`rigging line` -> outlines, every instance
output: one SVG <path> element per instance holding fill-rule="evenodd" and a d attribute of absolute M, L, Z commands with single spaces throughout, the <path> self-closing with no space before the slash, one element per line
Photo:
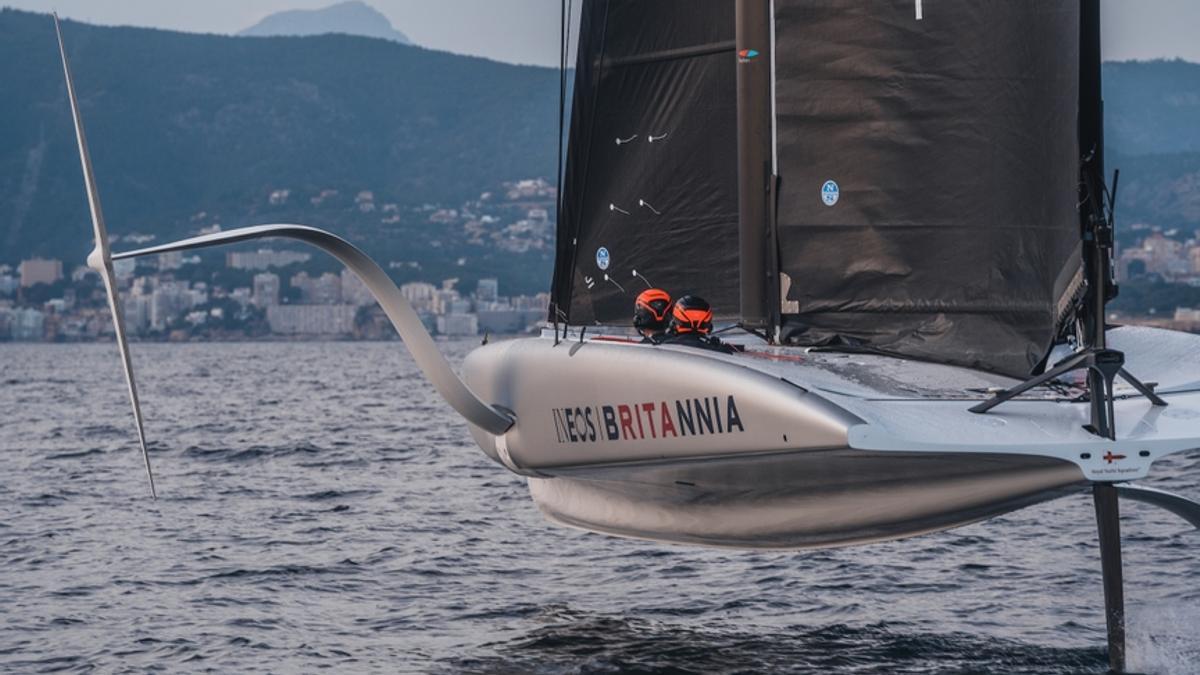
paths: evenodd
<path fill-rule="evenodd" d="M 771 147 L 772 175 L 777 176 L 779 172 L 778 165 L 778 125 L 776 76 L 776 57 L 777 45 L 776 41 L 775 0 L 770 0 L 769 11 L 769 17 L 770 29 L 769 33 L 770 55 L 769 67 L 771 108 L 770 112 L 771 122 Z"/>
<path fill-rule="evenodd" d="M 768 345 L 772 344 L 770 337 L 765 333 L 746 326 L 741 323 L 739 323 L 734 326 L 760 339 Z"/>
<path fill-rule="evenodd" d="M 631 272 L 633 277 L 641 279 L 647 286 L 647 288 L 655 288 L 652 284 L 646 277 L 642 275 L 635 269 Z"/>
<path fill-rule="evenodd" d="M 559 95 L 557 159 L 556 188 L 556 219 L 562 219 L 563 203 L 563 155 L 565 116 L 566 77 L 567 55 L 569 44 L 569 30 L 570 12 L 568 5 L 571 0 L 562 0 L 560 7 L 560 86 Z"/>
<path fill-rule="evenodd" d="M 561 233 L 564 225 L 567 221 L 565 214 L 564 177 L 565 173 L 564 164 L 565 108 L 567 76 L 566 75 L 570 42 L 570 24 L 572 12 L 571 0 L 562 0 L 560 7 L 560 75 L 556 172 L 556 205 L 555 224 L 556 232 Z M 559 277 L 557 265 L 552 278 Z M 555 311 L 561 313 L 561 309 L 555 304 Z M 577 242 L 576 238 L 572 243 L 573 248 Z M 557 345 L 557 325 L 555 331 Z"/>
<path fill-rule="evenodd" d="M 639 206 L 646 208 L 653 212 L 656 215 L 662 215 L 662 213 L 656 209 L 651 205 L 643 199 L 639 199 Z"/>
<path fill-rule="evenodd" d="M 563 40 L 563 48 L 561 84 L 561 96 L 560 96 L 562 111 L 560 114 L 560 147 L 563 142 L 562 140 L 565 134 L 565 101 L 567 85 L 566 71 L 570 63 L 571 28 L 573 13 L 573 0 L 567 0 L 566 4 L 565 19 L 565 37 Z M 560 149 L 560 161 L 561 163 L 563 154 Z"/>
<path fill-rule="evenodd" d="M 623 286 L 622 286 L 614 279 L 607 273 L 603 276 L 605 280 L 610 282 L 613 284 L 625 294 L 629 294 Z"/>
<path fill-rule="evenodd" d="M 580 123 L 580 137 L 586 139 L 583 145 L 583 179 L 580 183 L 581 189 L 578 199 L 582 203 L 587 194 L 588 177 L 592 172 L 592 159 L 593 123 L 589 119 L 595 117 L 596 103 L 596 96 L 592 96 L 592 106 L 590 106 L 587 123 Z M 569 269 L 564 282 L 568 290 L 568 298 L 574 293 L 575 285 L 574 278 L 578 263 L 578 229 L 576 228 L 575 237 L 571 242 L 572 248 L 565 267 Z M 604 65 L 605 41 L 608 35 L 608 8 L 607 3 L 604 7 L 604 20 L 601 24 L 600 33 L 600 59 L 596 68 L 601 71 Z M 576 39 L 576 56 L 583 48 L 583 15 L 589 11 L 589 5 L 584 4 L 580 6 L 580 33 Z M 578 86 L 578 59 L 576 59 L 576 86 Z M 570 114 L 574 117 L 576 111 L 573 107 Z M 558 277 L 557 262 L 554 277 Z M 563 209 L 567 203 L 563 198 Z M 583 120 L 583 112 L 579 118 Z M 594 86 L 589 81 L 588 86 Z"/>
<path fill-rule="evenodd" d="M 1120 168 L 1114 170 L 1111 192 L 1109 198 L 1109 216 L 1108 225 L 1110 229 L 1115 229 L 1115 210 L 1117 203 L 1117 192 L 1120 174 Z"/>
<path fill-rule="evenodd" d="M 592 120 L 595 115 L 598 97 L 593 96 L 590 107 L 587 124 L 581 123 L 581 138 L 586 139 L 582 153 L 584 158 L 583 167 L 583 179 L 580 183 L 582 193 L 578 196 L 581 204 L 586 194 L 586 188 L 591 167 L 591 153 L 593 137 Z M 569 270 L 564 282 L 568 287 L 568 298 L 573 294 L 574 285 L 572 280 L 578 266 L 578 229 L 572 242 L 573 248 L 567 262 Z M 603 4 L 603 17 L 599 37 L 599 57 L 596 68 L 599 73 L 603 73 L 603 67 L 606 44 L 609 10 L 608 4 Z M 583 16 L 589 6 L 585 4 L 581 6 L 581 29 L 577 51 L 583 48 Z M 594 81 L 598 75 L 594 73 L 591 79 Z M 580 120 L 584 119 L 580 112 Z M 588 86 L 593 85 L 590 80 Z M 563 203 L 565 209 L 565 199 Z"/>

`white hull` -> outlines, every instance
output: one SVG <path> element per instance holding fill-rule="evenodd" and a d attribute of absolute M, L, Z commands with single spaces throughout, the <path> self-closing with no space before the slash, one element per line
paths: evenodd
<path fill-rule="evenodd" d="M 1200 410 L 1199 375 L 1178 369 L 1150 375 L 1173 405 L 1155 413 L 1141 398 L 1118 401 L 1121 438 L 1114 444 L 1083 431 L 1087 404 L 1025 398 L 986 416 L 965 411 L 988 396 L 987 388 L 1011 386 L 1011 379 L 970 370 L 876 356 L 823 354 L 771 349 L 731 356 L 690 349 L 629 344 L 609 339 L 559 341 L 546 337 L 486 345 L 469 356 L 463 371 L 472 390 L 514 413 L 521 423 L 502 437 L 472 428 L 483 451 L 512 470 L 528 476 L 532 498 L 551 521 L 592 531 L 661 541 L 744 548 L 806 548 L 849 545 L 905 537 L 959 526 L 1085 489 L 1098 475 L 1119 470 L 1140 478 L 1159 455 L 1198 444 Z M 1178 359 L 1169 350 L 1196 348 L 1197 337 L 1151 330 L 1133 341 L 1147 346 L 1166 337 L 1167 351 L 1138 360 L 1136 345 L 1126 344 L 1132 367 L 1159 370 Z M 715 419 L 697 432 L 695 414 L 703 406 Z M 1125 455 L 1119 462 L 1102 459 L 1114 447 Z"/>
<path fill-rule="evenodd" d="M 745 456 L 689 462 L 647 463 L 569 471 L 551 478 L 529 478 L 530 493 L 546 517 L 558 523 L 587 530 L 628 537 L 722 547 L 792 549 L 851 545 L 911 536 L 959 526 L 1086 489 L 1081 473 L 1073 464 L 1044 458 L 996 455 L 900 454 L 841 449 Z"/>

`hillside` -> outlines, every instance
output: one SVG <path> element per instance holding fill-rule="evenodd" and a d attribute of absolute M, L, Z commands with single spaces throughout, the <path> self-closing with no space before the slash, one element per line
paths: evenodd
<path fill-rule="evenodd" d="M 333 189 L 349 197 L 368 189 L 381 202 L 458 204 L 509 179 L 554 176 L 558 73 L 550 69 L 514 66 L 371 39 L 337 35 L 300 38 L 242 38 L 67 23 L 63 26 L 111 232 L 152 232 L 161 240 L 218 222 L 227 227 L 258 221 L 257 210 L 272 190 L 285 189 L 304 197 Z M 0 10 L 0 240 L 0 263 L 33 254 L 63 257 L 88 248 L 86 207 L 51 19 L 47 15 Z M 393 240 L 434 239 L 425 232 L 373 233 Z M 314 215 L 297 203 L 295 210 L 272 213 L 277 218 Z M 334 217 L 305 219 L 346 231 Z"/>
<path fill-rule="evenodd" d="M 395 29 L 385 16 L 367 4 L 357 0 L 351 0 L 320 9 L 312 10 L 294 10 L 274 13 L 238 34 L 244 36 L 302 36 L 332 34 L 342 34 L 391 40 L 403 44 L 412 44 L 411 40 L 403 33 Z"/>
<path fill-rule="evenodd" d="M 384 261 L 403 261 L 414 277 L 498 274 L 508 289 L 538 291 L 549 282 L 550 231 L 531 247 L 519 230 L 524 213 L 547 204 L 514 204 L 482 214 L 463 203 L 513 180 L 554 176 L 558 75 L 553 69 L 515 66 L 349 35 L 244 38 L 68 23 L 64 25 L 110 229 L 114 234 L 149 233 L 162 241 L 217 224 L 227 227 L 292 219 L 345 233 Z M 80 261 L 90 247 L 85 201 L 51 19 L 47 16 L 5 9 L 0 12 L 0 265 L 36 254 Z M 1200 223 L 1200 65 L 1176 61 L 1104 65 L 1110 168 L 1123 168 L 1118 217 L 1122 228 L 1136 222 L 1195 229 Z M 458 221 L 437 220 L 428 204 L 459 210 Z M 365 212 L 355 196 L 369 191 L 381 212 Z M 286 190 L 291 199 L 269 204 L 270 194 Z"/>
<path fill-rule="evenodd" d="M 1109 153 L 1108 170 L 1121 169 L 1118 203 L 1118 232 L 1123 244 L 1131 243 L 1136 234 L 1128 229 L 1131 224 L 1146 223 L 1165 228 L 1180 228 L 1189 232 L 1200 228 L 1200 64 L 1177 61 L 1117 62 L 1105 64 L 1106 133 Z"/>
<path fill-rule="evenodd" d="M 1143 62 L 1107 62 L 1103 68 L 1106 111 L 1106 129 L 1107 141 L 1113 151 L 1125 155 L 1200 153 L 1200 65 L 1179 60 Z"/>
<path fill-rule="evenodd" d="M 1200 228 L 1200 152 L 1154 155 L 1128 156 L 1114 154 L 1109 159 L 1110 170 L 1119 168 L 1121 172 L 1117 209 L 1119 225 L 1126 226 L 1138 223 L 1145 223 L 1164 228 L 1183 228 L 1189 232 Z M 1123 240 L 1133 233 L 1125 231 Z"/>

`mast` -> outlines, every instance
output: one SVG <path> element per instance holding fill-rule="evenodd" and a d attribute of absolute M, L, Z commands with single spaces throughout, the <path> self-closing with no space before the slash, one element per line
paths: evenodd
<path fill-rule="evenodd" d="M 765 329 L 771 327 L 774 311 L 771 306 L 769 288 L 777 289 L 769 254 L 772 174 L 771 85 L 772 73 L 771 0 L 736 0 L 737 112 L 740 291 L 740 313 L 742 325 L 748 328 Z"/>
<path fill-rule="evenodd" d="M 1097 192 L 1103 189 L 1105 174 L 1104 122 L 1101 65 L 1100 0 L 1083 0 L 1081 7 L 1079 135 L 1081 151 L 1091 159 L 1083 168 L 1085 175 L 1082 182 L 1083 198 L 1088 207 L 1081 210 L 1081 226 L 1084 238 L 1085 268 L 1088 287 L 1083 317 L 1084 323 L 1084 337 L 1087 346 L 1102 349 L 1106 347 L 1104 320 L 1106 303 L 1117 294 L 1112 275 L 1113 232 L 1105 221 L 1103 209 L 1105 197 Z"/>

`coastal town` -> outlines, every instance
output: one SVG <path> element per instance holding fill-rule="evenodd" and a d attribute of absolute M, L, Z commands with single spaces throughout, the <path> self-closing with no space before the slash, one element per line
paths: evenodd
<path fill-rule="evenodd" d="M 1132 244 L 1117 247 L 1114 269 L 1119 288 L 1119 296 L 1110 306 L 1110 321 L 1118 323 L 1132 323 L 1200 333 L 1200 232 L 1182 228 L 1163 228 L 1143 223 L 1130 225 L 1124 237 Z"/>
<path fill-rule="evenodd" d="M 146 340 L 321 339 L 387 339 L 395 334 L 359 278 L 348 271 L 313 271 L 314 253 L 298 249 L 262 247 L 225 252 L 213 277 L 230 279 L 229 284 L 192 280 L 206 263 L 198 257 L 169 252 L 138 262 L 120 261 L 116 270 L 131 335 Z M 0 264 L 0 341 L 85 341 L 112 334 L 100 279 L 92 269 L 55 259 L 29 258 L 14 265 Z M 1119 248 L 1115 268 L 1122 291 L 1109 319 L 1200 333 L 1200 233 L 1136 224 L 1129 229 L 1138 236 L 1132 245 Z M 457 277 L 401 283 L 401 290 L 435 335 L 455 337 L 524 333 L 534 330 L 547 316 L 549 293 L 505 295 L 498 278 L 481 278 L 468 288 Z M 503 246 L 511 250 L 551 247 L 553 229 L 546 205 L 528 210 L 524 217 L 500 228 Z M 472 240 L 499 246 L 486 227 L 497 219 L 437 207 L 428 211 L 432 221 L 446 227 L 459 227 Z M 413 261 L 389 261 L 389 269 L 413 268 Z M 143 235 L 127 241 L 132 246 L 150 243 Z"/>
<path fill-rule="evenodd" d="M 175 252 L 116 262 L 115 270 L 130 333 L 135 339 L 169 341 L 265 339 L 389 339 L 396 336 L 385 315 L 356 275 L 315 251 L 281 243 L 192 255 Z M 432 204 L 405 206 L 379 199 L 369 189 L 347 194 L 324 188 L 305 195 L 282 187 L 262 195 L 263 209 L 301 208 L 304 213 L 335 215 L 379 240 L 383 231 L 415 222 L 429 229 L 431 251 L 456 251 L 455 265 L 463 274 L 428 276 L 428 259 L 413 258 L 380 260 L 433 334 L 449 338 L 534 332 L 547 315 L 549 293 L 507 293 L 499 275 L 468 277 L 470 253 L 548 258 L 553 252 L 555 188 L 543 179 L 522 179 L 506 183 L 454 207 Z M 0 342 L 71 342 L 95 340 L 113 334 L 100 277 L 84 264 L 79 260 L 31 257 L 21 260 L 0 260 Z M 1114 265 L 1121 292 L 1110 308 L 1110 321 L 1200 332 L 1200 232 L 1138 223 L 1125 227 Z M 162 243 L 155 234 L 129 233 L 112 238 L 126 250 Z M 198 214 L 195 235 L 221 231 L 207 214 Z"/>
<path fill-rule="evenodd" d="M 115 270 L 129 332 L 135 339 L 171 341 L 260 339 L 388 339 L 396 336 L 389 322 L 358 277 L 315 251 L 283 245 L 235 248 L 205 256 L 173 252 L 116 262 Z M 79 342 L 111 336 L 113 330 L 101 279 L 80 260 L 74 261 L 34 257 L 17 261 L 0 261 L 0 341 L 39 342 Z M 393 203 L 377 203 L 372 191 L 358 191 L 344 211 L 382 228 L 413 219 L 438 228 L 464 249 L 480 248 L 517 254 L 552 250 L 554 188 L 539 178 L 505 183 L 501 189 L 450 209 L 431 204 L 405 208 Z M 394 279 L 408 279 L 399 287 L 434 335 L 452 337 L 524 333 L 535 329 L 548 313 L 549 293 L 506 294 L 499 278 L 482 277 L 465 284 L 459 276 L 420 280 L 422 262 L 414 260 L 381 260 Z M 111 237 L 128 250 L 161 242 L 155 235 L 131 234 Z M 316 211 L 341 197 L 335 190 L 320 190 L 304 206 Z M 285 207 L 294 196 L 290 190 L 276 189 L 265 197 L 269 207 Z M 206 224 L 192 234 L 207 234 L 221 230 L 220 224 Z"/>
<path fill-rule="evenodd" d="M 174 340 L 254 338 L 258 337 L 383 339 L 392 335 L 387 320 L 362 282 L 349 270 L 312 276 L 302 270 L 284 279 L 274 271 L 278 262 L 310 255 L 286 250 L 261 249 L 252 253 L 229 253 L 230 269 L 253 269 L 252 285 L 232 288 L 176 279 L 171 272 L 192 262 L 176 254 L 165 254 L 157 260 L 157 274 L 135 274 L 133 266 L 119 266 L 118 275 L 129 334 L 146 339 Z M 60 260 L 33 259 L 21 262 L 15 276 L 10 268 L 0 267 L 0 340 L 25 341 L 87 341 L 113 333 L 98 274 L 86 267 L 77 267 L 64 277 Z M 473 292 L 461 293 L 454 278 L 439 283 L 411 282 L 400 286 L 401 293 L 410 301 L 433 334 L 454 337 L 528 332 L 545 318 L 549 294 L 502 297 L 497 279 L 480 279 Z M 47 291 L 61 290 L 61 295 L 45 298 Z"/>

